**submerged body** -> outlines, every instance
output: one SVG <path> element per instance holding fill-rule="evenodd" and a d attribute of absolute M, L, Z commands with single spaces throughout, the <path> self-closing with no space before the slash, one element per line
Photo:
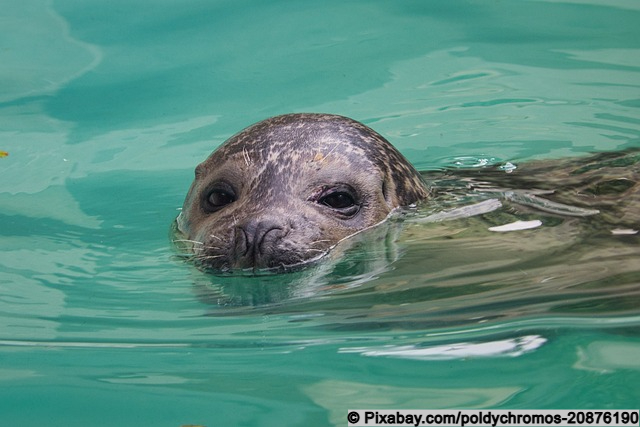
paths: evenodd
<path fill-rule="evenodd" d="M 462 183 L 475 192 L 498 192 L 522 209 L 527 207 L 564 217 L 585 217 L 584 223 L 589 225 L 592 229 L 614 234 L 636 234 L 640 229 L 640 149 L 629 149 L 622 151 L 600 153 L 585 157 L 554 160 L 539 160 L 524 163 L 508 174 L 499 168 L 462 169 L 448 172 L 455 182 Z M 428 180 L 442 179 L 442 174 L 429 173 Z"/>

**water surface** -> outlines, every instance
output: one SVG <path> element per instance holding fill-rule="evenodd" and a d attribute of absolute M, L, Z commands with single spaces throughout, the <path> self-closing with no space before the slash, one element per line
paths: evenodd
<path fill-rule="evenodd" d="M 424 224 L 409 218 L 391 222 L 343 251 L 341 258 L 292 276 L 245 279 L 210 278 L 174 257 L 167 233 L 193 177 L 193 167 L 228 137 L 251 123 L 276 114 L 303 111 L 341 113 L 366 123 L 388 138 L 421 170 L 513 164 L 519 167 L 532 159 L 558 159 L 640 147 L 640 9 L 635 1 L 477 1 L 179 2 L 30 0 L 5 6 L 0 31 L 0 150 L 10 154 L 0 159 L 0 382 L 0 409 L 5 423 L 26 426 L 344 425 L 347 408 L 637 408 L 640 376 L 638 237 L 590 234 L 584 218 L 563 219 L 534 212 L 523 218 L 543 221 L 536 229 L 499 234 L 487 229 L 519 214 L 508 204 L 489 217 Z"/>

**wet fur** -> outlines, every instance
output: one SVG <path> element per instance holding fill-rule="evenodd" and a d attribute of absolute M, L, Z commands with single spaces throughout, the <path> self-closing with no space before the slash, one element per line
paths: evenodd
<path fill-rule="evenodd" d="M 196 168 L 194 181 L 185 200 L 182 212 L 177 221 L 178 238 L 200 266 L 220 271 L 268 269 L 286 270 L 309 263 L 326 255 L 338 242 L 382 222 L 397 208 L 413 204 L 428 197 L 429 192 L 419 173 L 388 141 L 365 125 L 345 117 L 323 114 L 289 114 L 268 119 L 247 128 L 229 139 Z M 351 218 L 343 218 L 317 202 L 327 187 L 346 185 L 358 192 L 359 212 Z M 238 199 L 217 212 L 207 212 L 206 195 L 221 183 L 232 187 Z"/>

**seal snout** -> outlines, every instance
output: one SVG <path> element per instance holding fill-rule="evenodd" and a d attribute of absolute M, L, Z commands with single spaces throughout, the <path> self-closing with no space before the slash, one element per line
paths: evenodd
<path fill-rule="evenodd" d="M 286 254 L 282 254 L 281 244 L 283 239 L 288 235 L 291 228 L 279 221 L 273 219 L 263 218 L 255 218 L 236 226 L 234 232 L 234 245 L 233 243 L 234 258 L 239 268 L 269 268 L 287 265 Z"/>

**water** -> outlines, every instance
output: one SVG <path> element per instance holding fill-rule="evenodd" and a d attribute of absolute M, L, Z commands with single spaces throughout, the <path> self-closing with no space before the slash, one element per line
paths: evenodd
<path fill-rule="evenodd" d="M 638 237 L 593 233 L 588 219 L 557 220 L 537 211 L 527 214 L 544 222 L 535 230 L 496 234 L 486 228 L 516 214 L 508 207 L 488 219 L 428 223 L 395 220 L 337 254 L 342 256 L 299 274 L 248 279 L 210 278 L 174 257 L 167 234 L 192 178 L 193 167 L 224 139 L 249 124 L 275 114 L 298 111 L 332 112 L 361 120 L 389 138 L 420 170 L 489 164 L 521 166 L 525 160 L 567 157 L 640 147 L 640 6 L 633 0 L 325 2 L 146 2 L 30 0 L 3 5 L 0 45 L 0 150 L 10 154 L 0 159 L 0 382 L 0 412 L 6 425 L 35 426 L 345 425 L 347 408 L 637 408 L 640 374 Z"/>

